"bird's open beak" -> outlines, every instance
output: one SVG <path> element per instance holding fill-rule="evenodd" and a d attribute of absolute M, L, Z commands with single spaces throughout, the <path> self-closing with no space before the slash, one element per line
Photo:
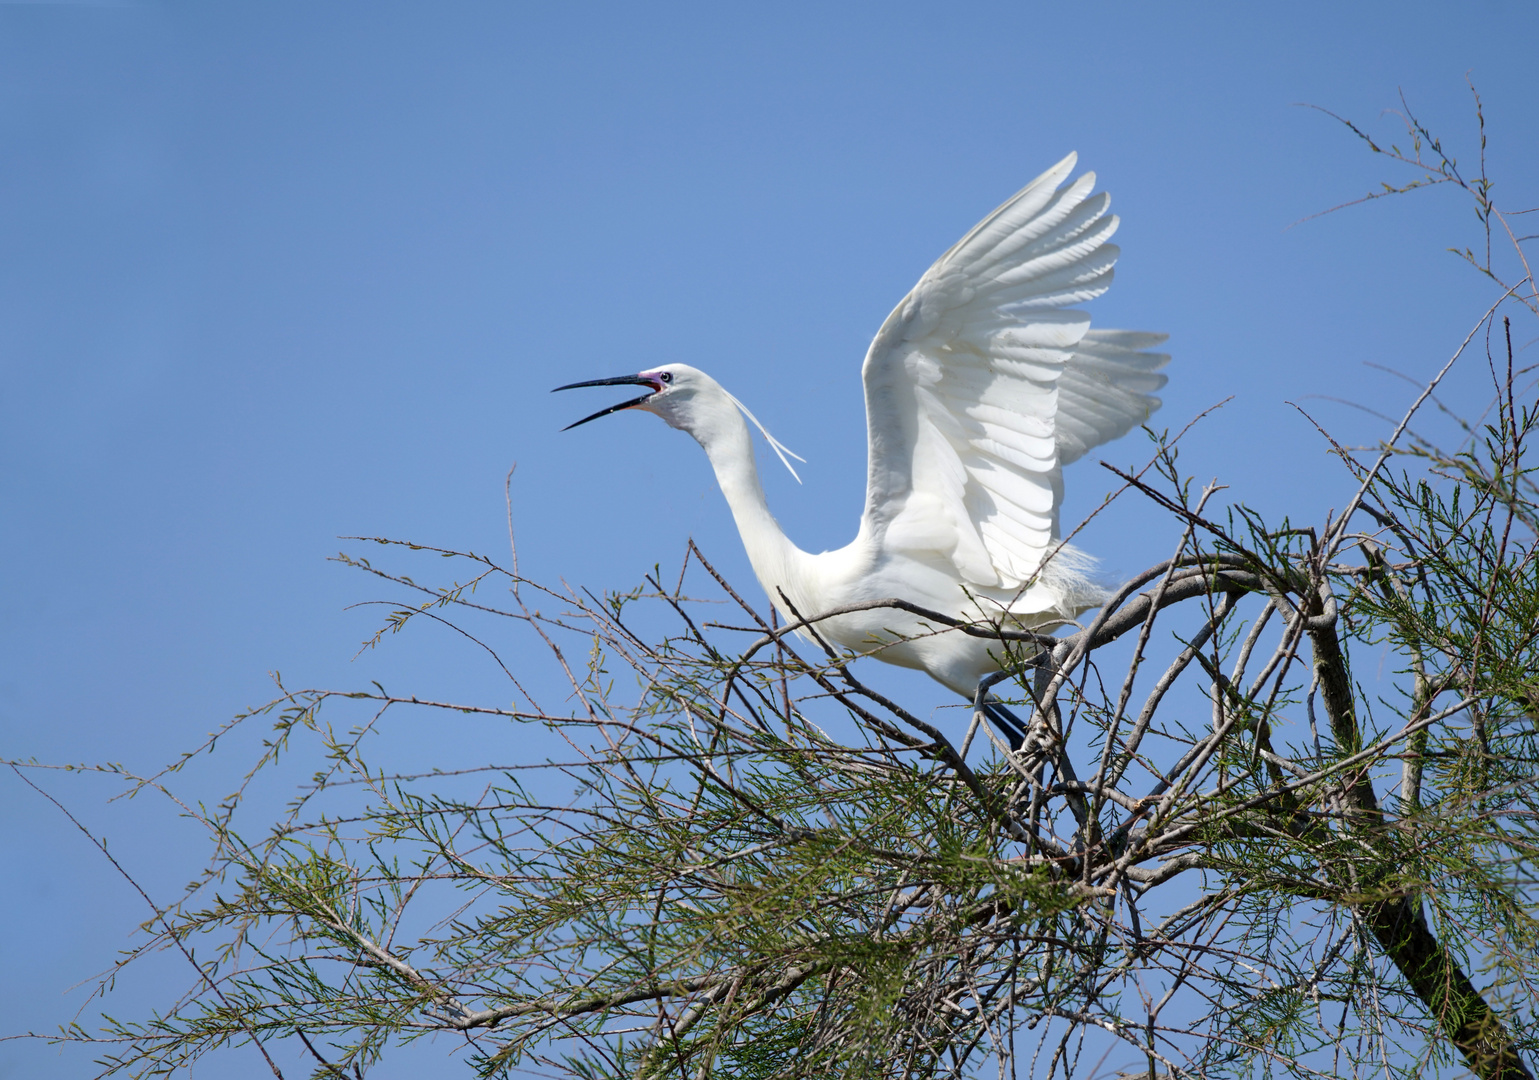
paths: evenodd
<path fill-rule="evenodd" d="M 599 411 L 568 426 L 562 430 L 567 430 L 615 412 L 640 405 L 663 388 L 657 380 L 637 375 L 630 375 L 573 383 L 556 388 L 552 392 L 576 388 L 613 385 L 641 385 L 650 388 L 648 393 Z"/>

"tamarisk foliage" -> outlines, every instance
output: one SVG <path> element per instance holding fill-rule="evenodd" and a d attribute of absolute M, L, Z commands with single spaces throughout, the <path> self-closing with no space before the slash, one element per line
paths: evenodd
<path fill-rule="evenodd" d="M 1367 145 L 1473 200 L 1486 236 L 1485 254 L 1463 253 L 1497 287 L 1491 308 L 1386 441 L 1365 451 L 1331 444 L 1357 486 L 1346 508 L 1306 525 L 1270 521 L 1185 480 L 1173 441 L 1121 482 L 1172 514 L 1179 537 L 1171 556 L 1130 581 L 1084 626 L 1054 638 L 928 614 L 936 633 L 986 634 L 1012 663 L 991 691 L 1016 701 L 1029 735 L 1018 754 L 1001 747 L 977 708 L 935 717 L 867 686 L 862 664 L 821 644 L 818 612 L 782 627 L 737 593 L 692 544 L 675 583 L 602 598 L 543 586 L 483 555 L 427 548 L 468 568 L 458 582 L 438 588 L 351 554 L 342 559 L 407 591 L 385 631 L 428 619 L 453 624 L 506 671 L 514 706 L 432 701 L 382 691 L 293 691 L 241 721 L 274 723 L 256 777 L 310 746 L 325 758 L 283 819 L 250 833 L 240 821 L 241 794 L 202 815 L 215 847 L 206 875 L 146 927 L 144 950 L 178 948 L 197 966 L 189 994 L 149 1020 L 63 1034 L 101 1045 L 107 1071 L 157 1076 L 232 1044 L 302 1052 L 312 1076 L 362 1076 L 401 1042 L 433 1038 L 475 1075 L 670 1078 L 1065 1076 L 1121 1071 L 1154 1077 L 1411 1075 L 1467 1071 L 1489 1080 L 1528 1078 L 1539 1047 L 1539 898 L 1535 889 L 1539 783 L 1539 507 L 1529 446 L 1536 420 L 1534 381 L 1511 342 L 1533 337 L 1539 302 L 1522 246 L 1483 175 L 1469 180 L 1407 111 L 1410 150 Z M 472 716 L 508 734 L 484 741 L 494 758 L 536 726 L 569 749 L 545 763 L 389 772 L 367 756 L 371 737 L 405 711 L 447 728 Z M 1494 403 L 1451 451 L 1411 435 L 1409 419 L 1447 378 L 1490 378 Z M 562 701 L 524 688 L 540 655 L 565 681 Z"/>

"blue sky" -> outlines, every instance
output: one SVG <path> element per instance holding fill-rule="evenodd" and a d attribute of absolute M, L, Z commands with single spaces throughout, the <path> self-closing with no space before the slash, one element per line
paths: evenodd
<path fill-rule="evenodd" d="M 505 549 L 502 479 L 512 464 L 521 570 L 598 589 L 627 588 L 694 538 L 745 589 L 754 584 L 702 454 L 652 417 L 628 414 L 561 435 L 561 426 L 606 402 L 549 388 L 681 360 L 711 371 L 807 462 L 801 486 L 766 468 L 770 501 L 793 540 L 816 551 L 853 536 L 865 472 L 858 364 L 872 332 L 929 263 L 989 209 L 1071 149 L 1099 175 L 1123 220 L 1117 286 L 1091 308 L 1098 325 L 1170 332 L 1170 382 L 1158 422 L 1177 428 L 1218 400 L 1234 399 L 1188 437 L 1186 466 L 1270 514 L 1317 522 L 1347 489 L 1292 400 L 1349 440 L 1372 441 L 1380 423 L 1327 397 L 1396 413 L 1413 392 L 1367 364 L 1430 376 L 1479 317 L 1489 289 L 1443 248 L 1476 241 L 1471 214 L 1452 194 L 1427 192 L 1288 226 L 1398 176 L 1305 102 L 1336 110 L 1390 139 L 1399 90 L 1465 162 L 1476 153 L 1467 73 L 1487 101 L 1490 170 L 1509 205 L 1539 205 L 1539 116 L 1533 96 L 1539 8 L 1481 0 L 1469 3 L 1127 4 L 0 4 L 0 562 L 7 601 L 0 623 L 0 756 L 49 762 L 112 761 L 151 771 L 271 691 L 270 670 L 291 684 L 503 694 L 482 664 L 430 635 L 352 660 L 378 614 L 347 607 L 382 595 L 374 583 L 327 560 L 350 534 L 383 535 L 495 553 Z M 5 1031 L 50 1030 L 88 1002 L 70 988 L 108 965 L 148 911 L 61 813 L 7 772 L 0 776 Z M 99 834 L 154 895 L 169 896 L 199 867 L 198 833 L 162 802 L 107 803 L 116 788 L 90 776 L 32 774 Z M 1114 577 L 1164 558 L 1175 538 L 1145 507 L 1119 503 L 1083 535 Z M 0 1078 L 87 1075 L 87 1054 L 0 1042 Z M 246 761 L 239 746 L 185 781 L 191 796 L 217 800 Z M 1068 471 L 1068 520 L 1077 520 L 1109 486 L 1090 459 Z M 111 1005 L 129 1015 L 186 980 L 169 964 Z M 249 1051 L 209 1065 L 208 1076 L 265 1075 Z M 1133 462 L 1143 449 L 1131 440 L 1106 456 Z M 914 696 L 943 692 L 892 676 Z"/>

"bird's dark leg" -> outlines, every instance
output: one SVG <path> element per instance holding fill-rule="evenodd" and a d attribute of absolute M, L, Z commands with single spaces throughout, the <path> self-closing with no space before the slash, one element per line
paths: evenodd
<path fill-rule="evenodd" d="M 1019 750 L 1024 742 L 1027 726 L 1010 710 L 997 702 L 989 701 L 984 704 L 985 714 L 1005 736 L 1009 741 L 1012 752 Z M 1089 837 L 1099 843 L 1099 829 L 1089 823 L 1089 804 L 1083 792 L 1072 791 L 1066 795 L 1068 804 L 1082 831 L 1090 828 Z M 1062 746 L 1058 744 L 1056 752 L 1050 752 L 1040 760 L 1051 765 L 1062 780 L 1072 784 L 1078 783 L 1072 764 Z M 1049 714 L 1052 719 L 1057 717 L 1056 703 Z M 1038 692 L 1042 692 L 1043 687 L 1039 679 Z M 1053 733 L 1049 731 L 1049 739 L 1056 739 Z M 1039 750 L 1044 746 L 1039 742 Z"/>
<path fill-rule="evenodd" d="M 994 701 L 986 701 L 983 706 L 984 715 L 1006 739 L 1012 752 L 1018 751 L 1024 743 L 1026 734 L 1026 726 L 1013 712 L 1003 705 Z"/>

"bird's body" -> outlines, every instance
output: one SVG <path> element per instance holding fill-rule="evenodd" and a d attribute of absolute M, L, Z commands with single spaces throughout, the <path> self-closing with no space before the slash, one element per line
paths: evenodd
<path fill-rule="evenodd" d="M 1086 573 L 1089 560 L 1059 540 L 1062 465 L 1139 424 L 1160 404 L 1151 394 L 1166 381 L 1156 370 L 1169 358 L 1147 351 L 1163 335 L 1089 329 L 1089 316 L 1066 308 L 1097 296 L 1109 286 L 1118 249 L 1107 242 L 1117 225 L 1104 194 L 1092 196 L 1093 173 L 1059 190 L 1075 163 L 1072 154 L 990 215 L 932 266 L 881 326 L 863 365 L 869 446 L 867 497 L 857 537 L 844 548 L 818 554 L 802 551 L 785 536 L 768 509 L 756 469 L 746 409 L 711 377 L 683 363 L 573 386 L 616 384 L 646 385 L 651 392 L 586 419 L 631 407 L 650 411 L 693 436 L 705 449 L 742 537 L 751 565 L 773 604 L 789 619 L 810 617 L 892 597 L 964 621 L 1045 630 L 1073 620 L 1103 598 Z M 968 698 L 982 677 L 1000 668 L 1000 642 L 947 629 L 888 606 L 817 619 L 818 635 L 850 650 L 923 671 Z"/>
<path fill-rule="evenodd" d="M 997 619 L 1007 609 L 1020 623 L 1041 629 L 1073 616 L 1095 601 L 1064 604 L 1066 591 L 1091 591 L 1083 581 L 1063 582 L 1050 572 L 1022 592 L 963 581 L 942 549 L 917 545 L 905 549 L 891 544 L 880 530 L 863 526 L 850 545 L 816 554 L 799 549 L 783 532 L 768 509 L 753 456 L 750 428 L 729 396 L 713 378 L 685 365 L 668 365 L 675 387 L 686 380 L 696 389 L 686 405 L 681 399 L 663 418 L 694 435 L 706 451 L 761 586 L 786 619 L 804 619 L 878 600 L 900 598 L 918 607 L 967 620 Z M 998 643 L 942 629 L 902 610 L 878 607 L 817 620 L 817 631 L 825 639 L 860 653 L 871 653 L 888 662 L 924 670 L 951 689 L 970 696 L 979 679 L 998 666 L 990 651 L 998 652 Z"/>

